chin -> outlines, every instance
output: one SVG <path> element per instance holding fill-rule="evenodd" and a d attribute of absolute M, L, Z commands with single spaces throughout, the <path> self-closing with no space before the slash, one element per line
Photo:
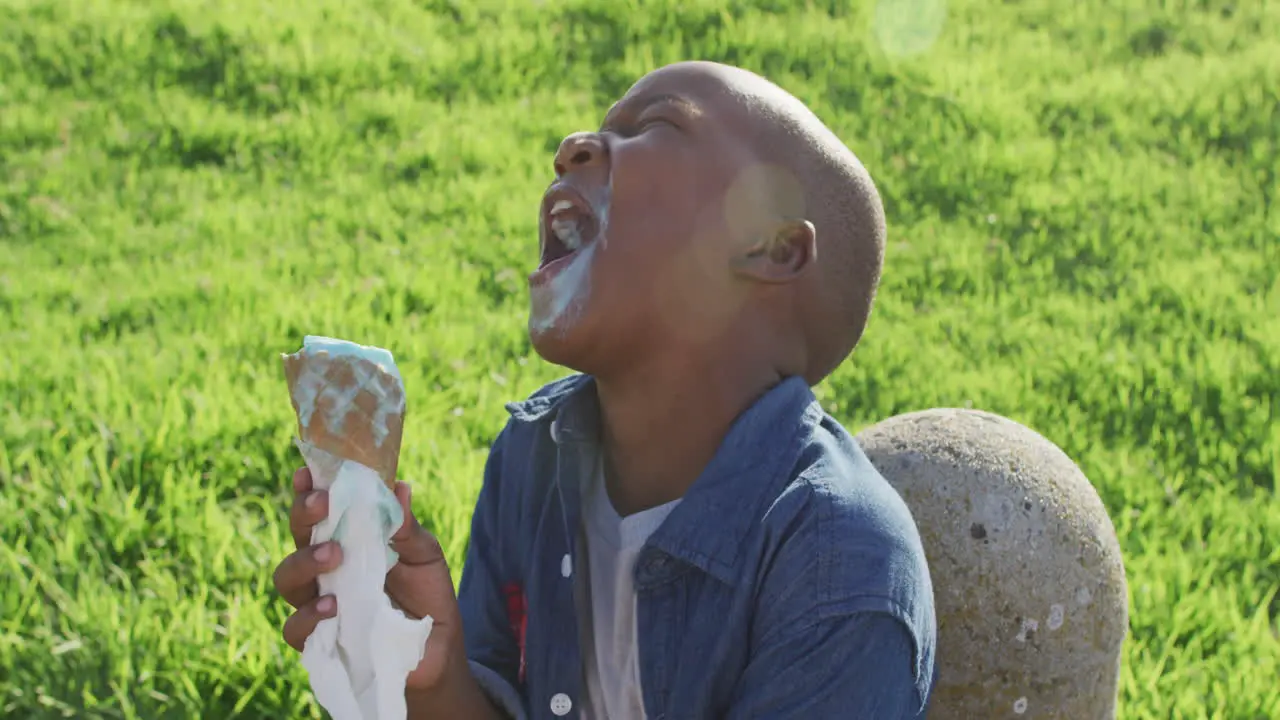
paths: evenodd
<path fill-rule="evenodd" d="M 531 319 L 528 326 L 528 334 L 534 350 L 546 362 L 578 372 L 589 373 L 590 362 L 587 356 L 586 348 L 590 343 L 584 341 L 582 328 L 575 326 L 542 328 Z"/>

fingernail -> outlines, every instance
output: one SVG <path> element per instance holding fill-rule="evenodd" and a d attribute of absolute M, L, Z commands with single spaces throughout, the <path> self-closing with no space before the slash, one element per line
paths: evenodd
<path fill-rule="evenodd" d="M 314 558 L 320 563 L 327 563 L 332 555 L 332 547 L 327 543 L 318 546 L 314 551 Z"/>
<path fill-rule="evenodd" d="M 317 491 L 308 496 L 305 502 L 306 507 L 313 510 L 319 507 L 321 499 L 321 493 Z"/>
<path fill-rule="evenodd" d="M 317 602 L 317 611 L 323 614 L 331 613 L 334 609 L 335 603 L 333 596 L 324 596 Z"/>

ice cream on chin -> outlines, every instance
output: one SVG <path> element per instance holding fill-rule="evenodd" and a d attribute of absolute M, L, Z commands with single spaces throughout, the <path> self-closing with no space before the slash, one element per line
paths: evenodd
<path fill-rule="evenodd" d="M 394 487 L 403 431 L 405 398 L 401 377 L 390 353 L 385 350 L 317 336 L 306 336 L 302 350 L 282 356 L 291 399 L 297 417 L 299 439 L 332 455 L 357 462 L 374 470 L 390 489 Z"/>

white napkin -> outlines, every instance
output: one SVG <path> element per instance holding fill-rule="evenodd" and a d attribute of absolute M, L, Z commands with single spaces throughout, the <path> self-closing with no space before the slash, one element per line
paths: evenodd
<path fill-rule="evenodd" d="M 320 593 L 336 596 L 337 616 L 321 621 L 305 643 L 301 659 L 317 701 L 336 720 L 406 720 L 407 710 L 404 693 L 406 676 L 421 662 L 432 626 L 431 616 L 414 621 L 393 605 L 384 590 L 385 575 L 399 558 L 388 542 L 405 520 L 400 504 L 375 471 L 361 464 L 340 458 L 300 440 L 294 440 L 312 474 L 314 488 L 329 490 L 329 517 L 313 528 L 312 544 L 334 539 L 342 546 L 343 558 L 338 568 L 319 577 Z"/>

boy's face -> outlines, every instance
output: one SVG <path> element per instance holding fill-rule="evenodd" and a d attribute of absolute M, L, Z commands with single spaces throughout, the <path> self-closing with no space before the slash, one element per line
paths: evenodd
<path fill-rule="evenodd" d="M 530 277 L 531 307 L 528 330 L 536 350 L 548 361 L 593 374 L 608 372 L 645 352 L 676 352 L 688 342 L 704 342 L 734 309 L 729 265 L 733 234 L 726 219 L 733 181 L 756 162 L 748 138 L 747 120 L 719 77 L 703 68 L 679 65 L 661 69 L 642 78 L 607 114 L 600 131 L 572 134 L 564 140 L 554 159 L 555 179 L 540 205 L 540 262 Z"/>

